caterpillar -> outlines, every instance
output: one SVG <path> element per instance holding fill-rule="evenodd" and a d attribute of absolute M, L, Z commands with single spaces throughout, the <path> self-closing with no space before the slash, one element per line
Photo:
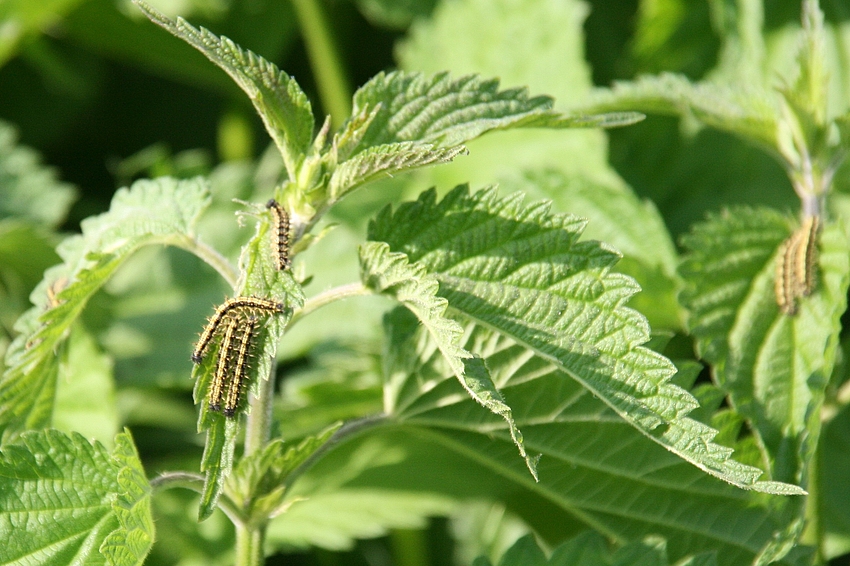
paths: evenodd
<path fill-rule="evenodd" d="M 272 252 L 275 262 L 276 270 L 281 271 L 288 268 L 291 264 L 290 257 L 290 221 L 289 214 L 276 200 L 272 199 L 267 202 L 266 206 L 271 212 L 273 218 L 274 224 L 272 232 Z"/>
<path fill-rule="evenodd" d="M 247 374 L 250 358 L 250 350 L 257 323 L 257 317 L 250 317 L 245 322 L 240 336 L 238 352 L 236 358 L 228 389 L 227 396 L 223 412 L 226 417 L 234 417 L 239 404 L 244 380 Z"/>
<path fill-rule="evenodd" d="M 238 313 L 247 312 L 253 313 L 260 312 L 271 314 L 283 312 L 283 304 L 272 300 L 254 297 L 237 297 L 226 301 L 216 309 L 215 313 L 211 316 L 200 337 L 191 356 L 192 361 L 197 364 L 201 363 L 205 352 L 209 344 L 215 336 L 222 321 L 232 312 Z"/>
<path fill-rule="evenodd" d="M 789 316 L 794 316 L 797 312 L 797 299 L 810 295 L 814 291 L 817 263 L 817 237 L 820 227 L 820 219 L 816 216 L 811 216 L 806 218 L 801 226 L 787 239 L 782 243 L 776 265 L 774 290 L 777 303 L 781 312 Z"/>
<path fill-rule="evenodd" d="M 239 320 L 234 317 L 228 317 L 224 334 L 219 349 L 219 354 L 213 379 L 209 392 L 209 409 L 215 411 L 220 411 L 224 387 L 228 379 L 229 368 L 233 353 L 235 335 L 239 325 Z"/>

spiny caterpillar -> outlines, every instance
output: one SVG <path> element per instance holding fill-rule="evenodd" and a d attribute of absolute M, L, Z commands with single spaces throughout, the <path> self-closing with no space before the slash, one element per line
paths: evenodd
<path fill-rule="evenodd" d="M 274 222 L 272 233 L 272 252 L 277 270 L 282 271 L 290 266 L 290 221 L 289 214 L 276 200 L 272 199 L 267 202 L 266 206 L 271 212 Z"/>
<path fill-rule="evenodd" d="M 820 220 L 818 216 L 809 216 L 804 221 L 802 225 L 787 239 L 782 243 L 776 265 L 774 289 L 777 303 L 781 312 L 789 316 L 797 314 L 797 299 L 810 295 L 814 291 L 817 262 L 817 237 L 820 226 Z"/>
<path fill-rule="evenodd" d="M 201 363 L 206 349 L 216 334 L 222 321 L 231 313 L 239 315 L 245 312 L 253 314 L 259 312 L 269 314 L 279 313 L 283 311 L 283 304 L 267 299 L 252 297 L 238 297 L 228 300 L 217 308 L 214 314 L 210 318 L 198 341 L 191 357 L 192 361 L 197 364 Z"/>
<path fill-rule="evenodd" d="M 233 417 L 238 409 L 240 398 L 243 388 L 243 383 L 246 376 L 250 359 L 250 351 L 257 323 L 257 317 L 252 316 L 245 321 L 240 335 L 238 352 L 235 361 L 230 378 L 227 395 L 223 412 L 226 417 Z"/>
<path fill-rule="evenodd" d="M 209 395 L 209 409 L 215 411 L 220 411 L 224 387 L 228 380 L 229 368 L 233 355 L 236 333 L 239 326 L 239 320 L 235 317 L 228 317 L 226 320 L 226 326 L 219 350 L 217 362 L 213 380 L 210 386 Z"/>

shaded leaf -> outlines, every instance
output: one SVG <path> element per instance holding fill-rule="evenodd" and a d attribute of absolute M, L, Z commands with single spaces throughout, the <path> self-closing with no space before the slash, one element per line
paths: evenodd
<path fill-rule="evenodd" d="M 651 441 L 554 364 L 512 340 L 473 324 L 465 326 L 465 349 L 482 356 L 500 390 L 510 401 L 528 449 L 542 454 L 539 465 L 540 483 L 530 481 L 518 460 L 510 457 L 513 449 L 505 424 L 493 415 L 479 410 L 460 388 L 425 331 L 408 311 L 399 308 L 387 317 L 389 352 L 386 375 L 391 415 L 408 426 L 399 431 L 400 448 L 392 444 L 382 447 L 387 454 L 400 449 L 411 460 L 405 466 L 435 466 L 433 473 L 421 472 L 416 479 L 424 488 L 470 498 L 479 495 L 504 501 L 547 540 L 563 540 L 591 528 L 616 541 L 635 541 L 652 534 L 666 537 L 670 559 L 679 559 L 691 553 L 715 552 L 723 565 L 751 563 L 765 548 L 772 547 L 788 524 L 787 504 L 800 500 L 772 497 L 768 505 L 760 494 L 749 493 L 712 478 Z M 372 477 L 394 478 L 392 487 L 402 490 L 409 484 L 400 479 L 407 468 L 394 469 L 386 464 Z M 408 447 L 411 438 L 423 438 L 433 445 L 418 460 L 415 448 Z M 458 462 L 440 455 L 443 451 L 456 455 Z M 369 475 L 352 483 L 361 485 Z"/>
<path fill-rule="evenodd" d="M 771 210 L 736 209 L 724 215 L 712 217 L 683 241 L 691 252 L 683 264 L 681 273 L 689 286 L 682 297 L 683 304 L 692 311 L 690 323 L 704 357 L 712 363 L 715 377 L 728 393 L 735 408 L 751 422 L 774 467 L 774 478 L 804 483 L 820 429 L 819 413 L 824 391 L 835 364 L 841 315 L 846 309 L 846 295 L 850 277 L 847 236 L 841 223 L 826 224 L 819 238 L 818 285 L 813 295 L 801 299 L 797 316 L 784 315 L 777 309 L 774 288 L 776 249 L 790 231 L 787 220 Z"/>

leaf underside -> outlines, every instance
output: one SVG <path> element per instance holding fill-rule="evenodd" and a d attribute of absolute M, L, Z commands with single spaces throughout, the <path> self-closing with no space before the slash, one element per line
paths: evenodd
<path fill-rule="evenodd" d="M 688 392 L 669 382 L 675 368 L 669 360 L 641 346 L 650 338 L 647 320 L 624 304 L 639 289 L 632 279 L 609 271 L 619 254 L 595 241 L 578 241 L 585 223 L 573 216 L 550 213 L 546 202 L 522 207 L 520 194 L 499 199 L 491 188 L 471 195 L 465 186 L 458 187 L 437 204 L 434 190 L 422 194 L 417 202 L 403 204 L 394 212 L 388 207 L 370 224 L 369 239 L 388 243 L 392 251 L 405 253 L 410 261 L 421 265 L 440 282 L 438 294 L 449 302 L 451 310 L 509 337 L 552 362 L 604 401 L 623 418 L 656 442 L 712 475 L 740 487 L 778 493 L 802 493 L 798 487 L 758 481 L 761 470 L 732 461 L 730 449 L 712 442 L 718 431 L 685 416 L 699 404 Z"/>

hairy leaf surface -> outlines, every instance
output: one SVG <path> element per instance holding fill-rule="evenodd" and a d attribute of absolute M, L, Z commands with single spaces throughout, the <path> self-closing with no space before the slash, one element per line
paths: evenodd
<path fill-rule="evenodd" d="M 46 426 L 50 421 L 53 409 L 55 382 L 59 370 L 56 351 L 63 346 L 69 328 L 77 319 L 89 300 L 128 257 L 142 245 L 169 244 L 186 248 L 194 247 L 193 228 L 198 218 L 209 202 L 209 194 L 205 183 L 199 180 L 180 181 L 168 178 L 139 181 L 115 194 L 109 212 L 82 221 L 82 235 L 69 237 L 56 249 L 65 263 L 48 270 L 44 279 L 31 296 L 34 306 L 19 319 L 15 328 L 20 333 L 7 352 L 7 368 L 0 382 L 0 420 L 6 427 L 4 433 L 7 437 L 24 429 Z"/>
<path fill-rule="evenodd" d="M 153 541 L 153 524 L 150 507 L 150 489 L 130 435 L 125 432 L 115 437 L 116 448 L 111 456 L 100 443 L 91 444 L 78 434 L 67 436 L 55 429 L 22 434 L 18 443 L 5 446 L 0 454 L 0 531 L 5 542 L 0 549 L 0 562 L 6 564 L 36 562 L 40 564 L 110 564 L 124 566 L 141 564 Z"/>
<path fill-rule="evenodd" d="M 447 299 L 453 310 L 512 338 L 554 363 L 604 401 L 632 425 L 663 446 L 711 474 L 740 487 L 783 493 L 800 493 L 799 488 L 757 481 L 762 471 L 731 460 L 731 449 L 713 443 L 716 431 L 686 416 L 698 403 L 688 392 L 670 382 L 675 367 L 666 358 L 640 345 L 649 340 L 649 328 L 644 317 L 624 304 L 639 289 L 632 279 L 609 271 L 619 257 L 614 251 L 595 241 L 578 242 L 584 223 L 576 217 L 550 214 L 546 202 L 522 207 L 520 194 L 499 200 L 492 189 L 470 195 L 467 187 L 459 186 L 437 204 L 434 190 L 422 194 L 417 202 L 402 204 L 395 213 L 387 207 L 370 226 L 369 239 L 387 242 L 392 250 L 403 253 L 426 268 L 440 283 L 439 295 Z"/>
<path fill-rule="evenodd" d="M 683 302 L 691 311 L 691 326 L 704 357 L 711 362 L 718 382 L 727 390 L 736 409 L 751 421 L 774 466 L 774 477 L 787 481 L 805 481 L 808 461 L 814 449 L 820 428 L 818 415 L 827 383 L 835 364 L 841 313 L 845 312 L 847 287 L 850 282 L 850 263 L 846 232 L 839 222 L 827 224 L 819 236 L 818 285 L 813 295 L 800 299 L 798 315 L 788 317 L 777 309 L 774 291 L 776 248 L 790 232 L 787 219 L 770 210 L 736 209 L 697 226 L 685 242 L 692 252 L 681 268 L 689 287 L 683 295 Z"/>
<path fill-rule="evenodd" d="M 386 319 L 390 355 L 385 362 L 389 412 L 403 423 L 414 426 L 405 436 L 428 438 L 441 449 L 454 452 L 470 466 L 480 466 L 469 473 L 471 478 L 457 478 L 441 469 L 437 481 L 449 484 L 435 489 L 469 491 L 464 482 L 486 481 L 482 491 L 511 502 L 511 507 L 550 541 L 572 536 L 586 529 L 593 529 L 616 541 L 638 540 L 647 535 L 660 534 L 668 539 L 671 556 L 679 558 L 690 552 L 716 551 L 722 564 L 750 563 L 786 527 L 784 516 L 776 511 L 784 502 L 776 498 L 771 509 L 758 503 L 758 496 L 719 482 L 652 442 L 552 362 L 508 338 L 473 324 L 465 325 L 464 348 L 481 356 L 505 398 L 509 401 L 528 450 L 541 454 L 537 485 L 524 475 L 519 460 L 510 456 L 513 450 L 505 422 L 478 409 L 460 388 L 429 336 L 405 309 L 396 309 Z M 539 500 L 525 505 L 513 493 L 518 489 L 529 489 Z M 670 521 L 671 509 L 675 509 L 676 521 Z M 449 474 L 451 481 L 439 478 Z"/>
<path fill-rule="evenodd" d="M 303 155 L 307 152 L 313 137 L 314 119 L 310 102 L 295 80 L 273 64 L 248 50 L 242 48 L 226 37 L 219 37 L 204 28 L 197 29 L 181 18 L 173 21 L 140 0 L 134 0 L 148 18 L 168 31 L 193 46 L 226 72 L 248 95 L 282 155 L 290 174 L 293 174 Z"/>
<path fill-rule="evenodd" d="M 351 148 L 350 156 L 377 145 L 410 141 L 417 141 L 434 144 L 439 147 L 452 147 L 473 139 L 488 131 L 521 127 L 585 127 L 626 124 L 641 118 L 638 114 L 625 112 L 604 116 L 568 116 L 552 111 L 553 100 L 546 96 L 529 97 L 526 89 L 517 88 L 499 91 L 499 80 L 485 80 L 473 74 L 455 79 L 445 72 L 428 77 L 419 73 L 400 72 L 379 73 L 355 94 L 352 115 L 356 117 L 371 112 L 374 116 L 358 144 Z M 359 127 L 359 121 L 355 120 L 344 128 Z"/>
<path fill-rule="evenodd" d="M 271 219 L 266 214 L 258 223 L 255 234 L 243 248 L 240 258 L 240 277 L 235 292 L 235 296 L 256 296 L 274 300 L 284 305 L 283 312 L 268 317 L 261 321 L 246 376 L 248 382 L 237 410 L 237 418 L 227 418 L 222 413 L 208 410 L 207 393 L 215 371 L 217 347 L 212 348 L 202 364 L 194 366 L 193 375 L 195 379 L 194 397 L 196 404 L 200 405 L 198 432 L 208 431 L 200 469 L 206 474 L 206 483 L 199 510 L 199 519 L 205 519 L 213 512 L 227 477 L 232 469 L 239 415 L 247 413 L 249 409 L 249 396 L 259 396 L 260 380 L 268 380 L 274 366 L 278 344 L 295 309 L 304 305 L 304 295 L 300 285 L 294 279 L 290 270 L 278 271 L 271 255 L 269 234 Z"/>
<path fill-rule="evenodd" d="M 458 345 L 463 332 L 458 323 L 444 314 L 449 303 L 443 298 L 437 296 L 438 282 L 433 276 L 428 275 L 422 265 L 410 264 L 406 254 L 390 252 L 387 243 L 369 242 L 360 247 L 362 278 L 366 286 L 378 292 L 390 295 L 411 310 L 428 330 L 450 369 L 469 395 L 478 403 L 503 418 L 507 425 L 512 439 L 533 476 L 537 477 L 535 458 L 526 454 L 521 433 L 514 421 L 511 410 L 494 384 L 486 367 L 480 359 Z"/>

